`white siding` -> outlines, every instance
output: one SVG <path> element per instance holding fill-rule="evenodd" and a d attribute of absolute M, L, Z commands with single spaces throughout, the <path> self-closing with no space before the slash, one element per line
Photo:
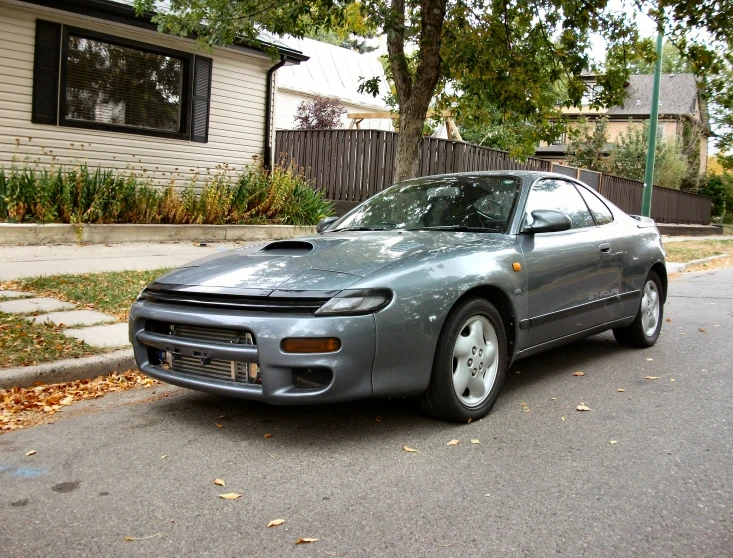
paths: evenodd
<path fill-rule="evenodd" d="M 252 162 L 254 156 L 262 157 L 264 143 L 266 71 L 274 63 L 263 55 L 242 53 L 229 49 L 216 49 L 212 52 L 199 52 L 192 41 L 74 15 L 22 5 L 6 0 L 0 0 L 0 27 L 3 31 L 0 43 L 0 165 L 7 167 L 14 159 L 49 166 L 56 155 L 56 164 L 72 165 L 83 161 L 94 167 L 133 168 L 162 183 L 175 179 L 178 186 L 187 181 L 196 173 L 203 175 L 221 165 L 227 164 L 237 170 Z M 31 123 L 32 81 L 36 18 L 48 20 L 187 52 L 198 52 L 213 59 L 213 63 L 208 143 L 60 126 L 35 124 Z"/>
<path fill-rule="evenodd" d="M 313 96 L 297 92 L 289 91 L 282 88 L 278 88 L 276 98 L 276 111 L 275 116 L 277 129 L 293 129 L 295 126 L 294 121 L 296 112 L 298 107 L 302 101 L 312 99 Z M 360 129 L 372 129 L 394 131 L 391 119 L 364 119 L 360 124 Z M 384 108 L 376 109 L 372 106 L 360 106 L 341 102 L 349 113 L 378 112 L 389 110 Z M 351 122 L 344 114 L 341 121 L 341 128 L 348 128 Z"/>

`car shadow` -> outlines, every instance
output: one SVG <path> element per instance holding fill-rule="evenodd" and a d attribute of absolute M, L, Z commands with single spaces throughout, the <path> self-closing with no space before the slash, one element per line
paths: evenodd
<path fill-rule="evenodd" d="M 392 443 L 398 439 L 402 445 L 418 435 L 440 433 L 456 438 L 464 425 L 434 420 L 419 414 L 408 399 L 402 398 L 364 400 L 338 404 L 278 406 L 257 402 L 234 399 L 186 390 L 173 397 L 158 401 L 150 410 L 167 423 L 174 422 L 192 434 L 211 435 L 215 432 L 218 436 L 240 442 L 268 441 L 271 435 L 277 446 L 300 445 L 337 446 L 345 444 L 373 443 L 377 439 L 385 443 Z M 502 394 L 490 416 L 504 412 L 511 396 L 519 392 L 533 390 L 535 385 L 544 381 L 552 382 L 570 369 L 580 370 L 597 361 L 600 351 L 607 355 L 630 350 L 619 346 L 610 334 L 602 334 L 516 362 L 508 371 Z"/>

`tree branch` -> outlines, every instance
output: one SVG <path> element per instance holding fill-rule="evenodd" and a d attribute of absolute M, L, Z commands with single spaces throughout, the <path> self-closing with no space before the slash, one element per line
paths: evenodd
<path fill-rule="evenodd" d="M 385 16 L 384 29 L 387 35 L 387 47 L 398 103 L 401 106 L 412 96 L 412 77 L 410 73 L 408 61 L 404 51 L 405 33 L 405 0 L 392 0 L 390 8 Z"/>

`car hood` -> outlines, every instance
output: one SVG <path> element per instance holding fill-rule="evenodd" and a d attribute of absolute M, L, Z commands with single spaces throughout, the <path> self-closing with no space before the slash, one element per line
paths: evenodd
<path fill-rule="evenodd" d="M 197 291 L 245 291 L 262 296 L 276 290 L 293 291 L 339 291 L 385 266 L 420 252 L 479 243 L 486 244 L 502 235 L 494 235 L 437 231 L 380 232 L 336 233 L 279 241 L 242 248 L 197 260 L 158 279 L 153 286 L 160 288 L 181 288 L 192 287 Z"/>

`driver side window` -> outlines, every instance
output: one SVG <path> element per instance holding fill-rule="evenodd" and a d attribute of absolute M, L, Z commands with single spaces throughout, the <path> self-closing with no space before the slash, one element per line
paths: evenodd
<path fill-rule="evenodd" d="M 595 226 L 595 223 L 585 203 L 573 184 L 563 180 L 549 179 L 535 183 L 528 197 L 525 212 L 525 222 L 530 225 L 533 221 L 531 215 L 532 211 L 544 209 L 558 211 L 568 216 L 572 224 L 572 229 L 576 229 Z"/>

